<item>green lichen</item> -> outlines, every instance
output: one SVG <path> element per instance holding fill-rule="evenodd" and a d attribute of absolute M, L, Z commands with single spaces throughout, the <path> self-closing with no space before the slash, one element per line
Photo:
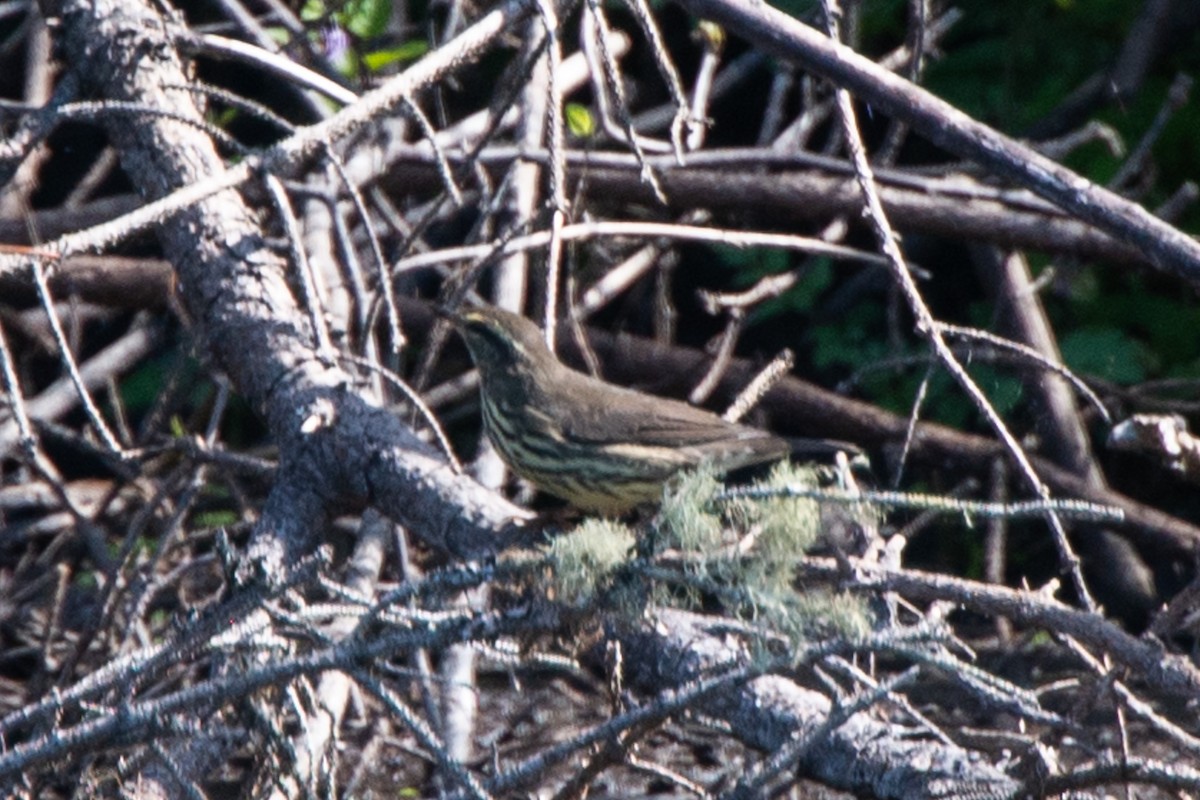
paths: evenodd
<path fill-rule="evenodd" d="M 609 584 L 613 573 L 628 562 L 632 556 L 635 543 L 634 534 L 627 526 L 610 520 L 589 518 L 570 532 L 555 538 L 549 548 L 548 555 L 552 566 L 550 578 L 555 597 L 562 602 L 579 607 L 590 605 Z"/>

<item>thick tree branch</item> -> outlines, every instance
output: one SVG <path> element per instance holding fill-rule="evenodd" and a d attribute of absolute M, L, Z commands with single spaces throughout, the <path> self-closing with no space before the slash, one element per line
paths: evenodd
<path fill-rule="evenodd" d="M 274 541 L 269 554 L 261 553 L 269 571 L 306 550 L 325 515 L 344 507 L 372 503 L 417 534 L 438 545 L 463 554 L 489 552 L 496 544 L 496 533 L 522 512 L 453 471 L 397 419 L 358 394 L 353 377 L 317 357 L 308 323 L 288 285 L 288 265 L 267 245 L 256 216 L 237 192 L 225 191 L 198 199 L 157 230 L 163 249 L 176 271 L 179 294 L 196 323 L 208 349 L 240 391 L 263 414 L 280 449 L 282 468 L 290 479 L 278 482 L 306 502 L 271 504 L 282 516 L 264 515 L 258 542 Z M 75 69 L 93 90 L 110 99 L 172 109 L 181 116 L 201 120 L 192 95 L 181 88 L 188 80 L 158 19 L 146 8 L 113 0 L 79 1 L 65 5 L 62 31 L 68 51 L 76 54 Z M 152 199 L 227 173 L 213 146 L 198 127 L 160 116 L 135 124 L 113 124 L 109 130 L 126 170 Z M 264 533 L 286 531 L 299 536 L 281 541 Z"/>

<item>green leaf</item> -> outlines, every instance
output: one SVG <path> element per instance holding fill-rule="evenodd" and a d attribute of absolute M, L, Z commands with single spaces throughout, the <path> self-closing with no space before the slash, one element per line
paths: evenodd
<path fill-rule="evenodd" d="M 305 0 L 299 14 L 300 18 L 303 22 L 316 22 L 322 20 L 326 17 L 328 10 L 325 4 L 322 0 Z"/>
<path fill-rule="evenodd" d="M 567 103 L 565 107 L 565 116 L 568 129 L 573 136 L 585 139 L 591 138 L 596 133 L 596 124 L 595 119 L 587 107 L 578 103 Z"/>
<path fill-rule="evenodd" d="M 881 305 L 874 302 L 864 302 L 847 310 L 836 322 L 813 326 L 809 332 L 813 345 L 813 365 L 819 369 L 838 368 L 855 368 L 861 365 L 871 363 L 887 356 L 887 344 L 874 334 L 878 320 L 884 315 Z"/>
<path fill-rule="evenodd" d="M 290 43 L 292 36 L 289 30 L 281 26 L 268 26 L 264 29 L 269 39 L 276 44 L 282 47 Z"/>
<path fill-rule="evenodd" d="M 1097 325 L 1081 327 L 1064 337 L 1060 344 L 1064 362 L 1074 370 L 1083 374 L 1096 376 L 1121 384 L 1132 384 L 1145 380 L 1151 359 L 1145 347 L 1117 328 Z"/>
<path fill-rule="evenodd" d="M 998 413 L 1002 416 L 1009 414 L 1018 406 L 1023 394 L 1023 384 L 1019 378 L 987 364 L 975 364 L 968 367 L 972 377 Z"/>
<path fill-rule="evenodd" d="M 232 511 L 226 510 L 215 510 L 197 513 L 193 518 L 193 526 L 200 529 L 207 529 L 233 526 L 239 522 L 239 516 Z"/>
<path fill-rule="evenodd" d="M 166 382 L 167 359 L 159 358 L 145 362 L 121 381 L 120 386 L 121 401 L 129 413 L 136 415 L 150 408 L 156 401 Z"/>
<path fill-rule="evenodd" d="M 363 63 L 370 72 L 376 72 L 398 63 L 405 63 L 414 61 L 425 55 L 429 49 L 428 41 L 415 39 L 403 43 L 397 46 L 373 51 L 365 54 L 362 59 Z"/>
<path fill-rule="evenodd" d="M 339 23 L 357 37 L 366 39 L 381 35 L 385 30 L 391 11 L 391 0 L 349 0 L 335 16 Z"/>

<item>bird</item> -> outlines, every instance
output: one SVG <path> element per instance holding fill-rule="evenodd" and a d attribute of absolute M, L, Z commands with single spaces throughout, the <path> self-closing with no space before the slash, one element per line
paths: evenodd
<path fill-rule="evenodd" d="M 719 475 L 737 469 L 779 461 L 793 452 L 791 441 L 765 431 L 726 420 L 713 413 L 677 400 L 658 397 L 609 383 L 573 369 L 559 361 L 545 343 L 541 330 L 529 319 L 501 308 L 469 307 L 450 314 L 450 320 L 463 339 L 479 374 L 483 427 L 501 458 L 513 471 L 540 490 L 566 501 L 582 512 L 614 517 L 659 502 L 664 484 L 680 471 L 707 464 Z"/>

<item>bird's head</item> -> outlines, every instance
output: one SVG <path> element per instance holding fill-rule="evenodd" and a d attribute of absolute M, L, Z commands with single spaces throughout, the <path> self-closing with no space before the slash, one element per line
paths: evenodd
<path fill-rule="evenodd" d="M 495 307 L 477 307 L 460 311 L 452 317 L 453 323 L 462 336 L 475 364 L 485 381 L 553 370 L 559 364 L 544 342 L 541 331 L 533 322 L 519 315 Z"/>

